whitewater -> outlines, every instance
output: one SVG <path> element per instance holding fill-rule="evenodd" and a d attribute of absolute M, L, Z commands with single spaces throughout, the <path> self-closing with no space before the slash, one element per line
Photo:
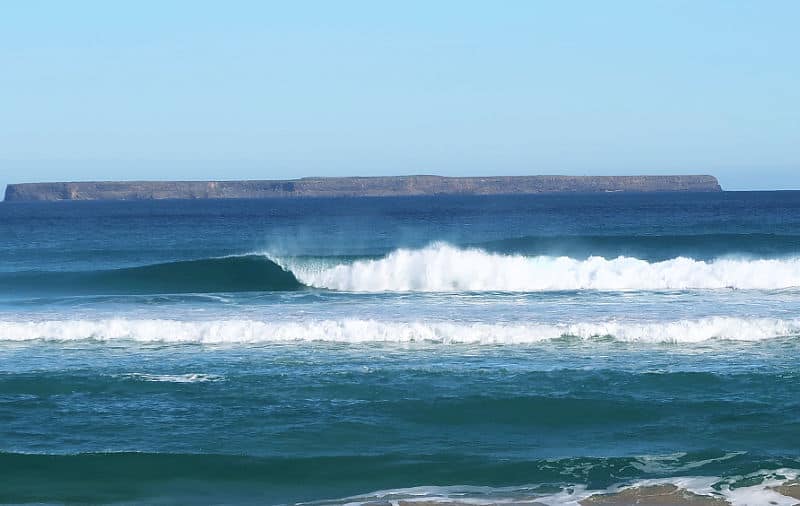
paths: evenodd
<path fill-rule="evenodd" d="M 646 323 L 616 321 L 561 324 L 466 323 L 413 321 L 405 322 L 352 319 L 285 322 L 246 320 L 185 321 L 165 319 L 56 320 L 32 322 L 0 321 L 0 341 L 17 341 L 40 340 L 68 341 L 77 340 L 158 342 L 212 344 L 235 343 L 239 344 L 302 341 L 325 341 L 347 343 L 392 342 L 427 342 L 447 344 L 527 344 L 562 338 L 594 339 L 609 338 L 624 342 L 665 343 L 694 343 L 712 340 L 751 341 L 800 336 L 800 318 L 787 320 L 760 318 L 713 317 L 704 319 Z"/>
<path fill-rule="evenodd" d="M 514 255 L 491 253 L 476 248 L 461 248 L 445 243 L 436 243 L 422 249 L 399 249 L 379 259 L 368 259 L 330 266 L 329 262 L 298 260 L 265 254 L 272 260 L 294 274 L 301 283 L 312 287 L 355 292 L 415 292 L 499 291 L 518 292 L 575 290 L 625 291 L 644 290 L 742 289 L 774 290 L 800 287 L 800 257 L 777 259 L 745 259 L 721 258 L 706 262 L 683 257 L 657 262 L 625 257 L 612 258 L 593 257 L 583 260 L 564 257 Z"/>

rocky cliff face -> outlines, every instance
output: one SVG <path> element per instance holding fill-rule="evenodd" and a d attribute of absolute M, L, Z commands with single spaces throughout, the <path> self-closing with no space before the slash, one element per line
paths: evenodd
<path fill-rule="evenodd" d="M 459 177 L 422 176 L 308 178 L 293 180 L 207 181 L 81 182 L 26 183 L 7 185 L 5 201 L 106 200 L 191 199 L 326 197 L 445 195 L 480 195 L 613 192 L 709 192 L 722 191 L 716 177 L 704 175 L 676 175 L 672 176 L 527 176 Z"/>

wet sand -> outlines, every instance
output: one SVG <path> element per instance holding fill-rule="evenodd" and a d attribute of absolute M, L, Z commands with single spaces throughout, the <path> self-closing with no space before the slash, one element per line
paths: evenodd
<path fill-rule="evenodd" d="M 388 501 L 378 501 L 363 503 L 362 506 L 395 506 L 395 504 L 398 506 L 474 506 L 474 503 L 454 501 L 424 500 L 400 500 L 395 503 Z M 547 506 L 546 504 L 532 500 L 530 501 L 523 500 L 512 502 L 506 502 L 484 505 L 482 506 Z"/>
<path fill-rule="evenodd" d="M 782 495 L 796 499 L 800 500 L 800 481 L 796 480 L 794 481 L 787 482 L 782 485 L 773 488 L 773 490 Z"/>
<path fill-rule="evenodd" d="M 578 502 L 582 506 L 731 506 L 730 502 L 722 496 L 698 494 L 678 487 L 672 483 L 646 486 L 632 487 L 612 493 L 597 493 Z M 399 500 L 385 501 L 378 500 L 362 503 L 362 506 L 474 506 L 474 502 L 467 500 L 450 500 L 443 498 L 436 499 L 432 498 L 408 498 Z M 780 485 L 766 489 L 791 498 L 800 500 L 800 480 L 793 480 Z M 527 498 L 521 497 L 509 502 L 503 501 L 481 505 L 486 506 L 547 506 L 541 498 L 533 497 Z"/>
<path fill-rule="evenodd" d="M 674 485 L 666 484 L 652 486 L 629 488 L 616 493 L 595 495 L 579 502 L 583 506 L 705 506 L 725 506 L 731 504 L 723 498 L 697 494 L 681 489 Z"/>

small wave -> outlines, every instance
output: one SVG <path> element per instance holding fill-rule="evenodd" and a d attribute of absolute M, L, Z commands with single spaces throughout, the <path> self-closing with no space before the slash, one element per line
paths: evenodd
<path fill-rule="evenodd" d="M 758 289 L 769 290 L 800 287 L 800 258 L 747 260 L 719 259 L 708 262 L 681 257 L 654 263 L 634 258 L 620 257 L 610 260 L 595 256 L 584 260 L 565 257 L 506 255 L 492 253 L 479 249 L 460 249 L 444 243 L 437 243 L 425 248 L 416 250 L 399 249 L 380 259 L 364 260 L 330 266 L 276 259 L 276 263 L 291 271 L 301 283 L 309 286 L 334 290 L 360 292 L 446 292 L 479 291 L 519 292 L 593 290 L 605 291 L 719 289 Z"/>
<path fill-rule="evenodd" d="M 764 470 L 737 477 L 689 476 L 678 476 L 667 478 L 643 479 L 611 486 L 601 490 L 590 488 L 583 484 L 576 484 L 568 486 L 530 485 L 519 487 L 451 486 L 423 486 L 386 490 L 329 501 L 317 501 L 306 505 L 325 506 L 342 505 L 357 506 L 373 504 L 402 505 L 424 505 L 439 504 L 451 506 L 464 505 L 527 504 L 538 505 L 591 506 L 636 504 L 746 506 L 760 505 L 793 506 L 797 504 L 796 494 L 800 492 L 800 484 L 796 481 L 800 473 L 797 469 L 783 468 L 771 470 Z"/>
<path fill-rule="evenodd" d="M 567 337 L 587 340 L 601 338 L 629 342 L 660 343 L 692 343 L 713 340 L 755 341 L 800 335 L 800 320 L 754 319 L 727 317 L 715 317 L 696 320 L 683 320 L 667 322 L 583 322 L 566 324 L 510 323 L 400 322 L 352 319 L 293 322 L 270 322 L 251 320 L 186 321 L 163 319 L 55 320 L 32 322 L 0 321 L 0 340 L 11 341 L 46 340 L 64 341 L 92 339 L 102 341 L 125 340 L 146 342 L 199 343 L 203 344 L 288 342 L 297 341 L 325 341 L 349 343 L 382 342 L 392 343 L 427 342 L 446 344 L 528 344 Z"/>
<path fill-rule="evenodd" d="M 0 292 L 9 292 L 21 294 L 102 294 L 106 295 L 123 294 L 160 294 L 297 290 L 303 288 L 295 276 L 261 254 L 225 257 L 171 262 L 136 267 L 106 270 L 65 272 L 40 272 L 36 271 L 4 273 L 0 276 Z"/>
<path fill-rule="evenodd" d="M 194 373 L 180 374 L 176 375 L 136 373 L 123 374 L 122 377 L 139 381 L 152 382 L 187 383 L 198 383 L 223 381 L 224 377 L 212 374 Z"/>
<path fill-rule="evenodd" d="M 4 471 L 4 497 L 20 498 L 13 503 L 62 503 L 75 496 L 76 486 L 85 491 L 80 497 L 83 503 L 109 503 L 109 496 L 122 503 L 150 503 L 201 504 L 211 503 L 284 504 L 325 494 L 357 490 L 374 481 L 391 486 L 405 482 L 426 483 L 426 476 L 435 475 L 438 482 L 453 483 L 463 480 L 471 485 L 421 486 L 385 489 L 346 498 L 299 503 L 309 505 L 427 505 L 439 503 L 443 505 L 538 504 L 571 506 L 613 504 L 706 504 L 739 506 L 766 505 L 787 506 L 796 504 L 798 470 L 796 459 L 744 460 L 731 468 L 701 467 L 690 475 L 652 476 L 633 471 L 630 465 L 637 457 L 604 458 L 590 457 L 520 461 L 499 461 L 479 457 L 412 455 L 255 456 L 212 453 L 162 453 L 111 451 L 102 453 L 0 453 L 0 466 Z M 42 477 L 43 486 L 29 487 L 32 468 Z M 533 478 L 529 485 L 505 485 L 525 476 Z M 96 477 L 89 487 L 75 477 Z M 180 483 L 164 478 L 174 476 L 179 472 Z M 388 471 L 391 479 L 383 479 Z M 96 479 L 99 469 L 102 479 Z"/>

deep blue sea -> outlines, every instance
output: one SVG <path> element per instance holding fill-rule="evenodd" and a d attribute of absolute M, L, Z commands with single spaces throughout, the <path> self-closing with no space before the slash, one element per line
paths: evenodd
<path fill-rule="evenodd" d="M 772 488 L 797 478 L 800 468 L 800 192 L 729 192 L 714 194 L 631 194 L 270 200 L 0 203 L 0 502 L 162 504 L 397 504 L 420 500 L 498 503 L 580 504 L 590 495 L 646 485 L 670 484 L 737 505 L 796 504 Z"/>

